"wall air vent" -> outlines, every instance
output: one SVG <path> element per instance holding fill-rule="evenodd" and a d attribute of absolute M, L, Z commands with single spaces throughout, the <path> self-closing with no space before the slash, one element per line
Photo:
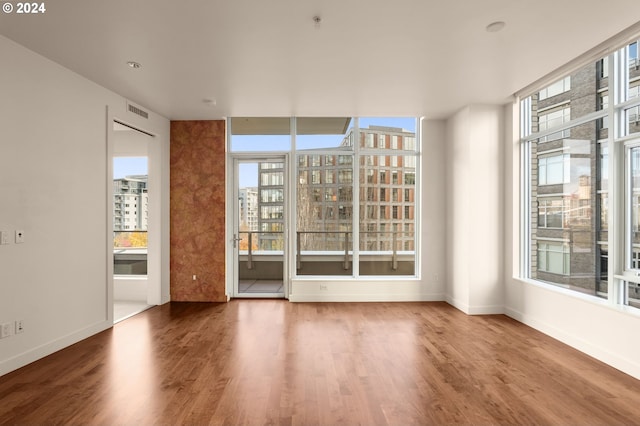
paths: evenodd
<path fill-rule="evenodd" d="M 148 119 L 149 113 L 131 104 L 127 104 L 128 110 L 128 111 L 138 115 L 146 119 Z"/>

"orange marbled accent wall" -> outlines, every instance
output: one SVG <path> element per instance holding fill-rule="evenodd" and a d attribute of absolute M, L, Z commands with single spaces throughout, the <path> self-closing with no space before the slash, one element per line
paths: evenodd
<path fill-rule="evenodd" d="M 214 302 L 226 301 L 225 286 L 225 120 L 214 121 L 171 121 L 170 137 L 170 292 L 172 301 L 191 301 Z M 195 281 L 191 278 L 194 274 L 198 277 Z"/>

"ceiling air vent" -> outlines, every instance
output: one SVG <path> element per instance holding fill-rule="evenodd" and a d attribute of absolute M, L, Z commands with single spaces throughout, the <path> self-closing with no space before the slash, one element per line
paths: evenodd
<path fill-rule="evenodd" d="M 131 104 L 128 104 L 128 111 L 138 115 L 146 119 L 148 119 L 149 113 Z"/>

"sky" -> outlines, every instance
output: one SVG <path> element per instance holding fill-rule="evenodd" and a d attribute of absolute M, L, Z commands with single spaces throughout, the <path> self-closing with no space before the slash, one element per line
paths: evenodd
<path fill-rule="evenodd" d="M 144 175 L 148 174 L 147 157 L 114 157 L 113 177 L 116 179 L 123 178 L 130 175 Z"/>

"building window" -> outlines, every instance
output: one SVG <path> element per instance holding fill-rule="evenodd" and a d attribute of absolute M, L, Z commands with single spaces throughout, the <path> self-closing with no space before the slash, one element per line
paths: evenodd
<path fill-rule="evenodd" d="M 366 191 L 367 191 L 366 194 L 367 194 L 366 197 L 367 201 L 374 201 L 374 188 L 370 187 L 368 187 Z"/>
<path fill-rule="evenodd" d="M 628 50 L 629 54 L 628 53 L 629 63 L 629 68 L 634 67 L 634 68 L 640 65 L 638 47 L 638 42 L 634 42 L 628 46 Z"/>
<path fill-rule="evenodd" d="M 334 171 L 332 170 L 327 170 L 325 176 L 325 182 L 328 184 L 334 183 Z"/>
<path fill-rule="evenodd" d="M 570 179 L 570 154 L 560 154 L 558 155 L 554 155 L 538 158 L 538 167 L 539 185 L 549 185 L 569 183 Z"/>
<path fill-rule="evenodd" d="M 352 182 L 352 171 L 350 170 L 340 170 L 339 173 L 338 178 L 338 182 L 342 184 L 351 184 Z"/>
<path fill-rule="evenodd" d="M 539 93 L 539 99 L 542 100 L 564 93 L 571 89 L 571 78 L 572 77 L 568 76 L 554 83 L 547 87 L 542 89 Z"/>
<path fill-rule="evenodd" d="M 539 259 L 538 271 L 564 275 L 569 275 L 570 271 L 570 253 L 568 245 L 563 243 L 540 242 L 538 245 L 538 261 Z"/>
<path fill-rule="evenodd" d="M 404 178 L 404 183 L 408 185 L 415 185 L 415 174 L 413 173 L 406 173 L 405 171 Z"/>
<path fill-rule="evenodd" d="M 609 62 L 609 59 L 610 58 L 606 57 L 604 58 L 598 62 L 597 69 L 598 78 L 603 79 L 608 77 Z"/>
<path fill-rule="evenodd" d="M 538 117 L 538 123 L 540 132 L 559 127 L 570 121 L 571 111 L 570 106 L 564 105 L 566 106 L 555 107 L 549 110 L 541 112 Z M 546 142 L 558 139 L 570 137 L 570 130 L 566 129 L 540 138 L 540 142 Z"/>
<path fill-rule="evenodd" d="M 395 150 L 399 148 L 398 143 L 398 139 L 400 138 L 396 135 L 393 135 L 391 138 L 391 149 Z"/>
<path fill-rule="evenodd" d="M 557 197 L 551 198 L 539 198 L 538 205 L 538 226 L 542 228 L 564 228 L 564 203 L 563 198 Z"/>

